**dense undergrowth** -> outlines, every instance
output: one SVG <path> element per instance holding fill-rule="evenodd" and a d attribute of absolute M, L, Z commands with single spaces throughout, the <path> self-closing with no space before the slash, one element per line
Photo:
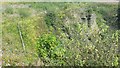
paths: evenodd
<path fill-rule="evenodd" d="M 119 62 L 118 46 L 119 42 L 118 40 L 119 36 L 119 32 L 120 32 L 116 24 L 117 24 L 117 4 L 111 3 L 110 4 L 100 3 L 93 4 L 93 3 L 9 3 L 7 4 L 3 4 L 7 6 L 7 7 L 3 12 L 2 34 L 2 38 L 3 62 L 3 66 L 16 65 L 20 66 L 25 65 L 50 65 L 54 66 L 55 65 L 59 66 L 64 65 L 72 65 L 70 66 L 76 65 L 85 66 L 83 65 L 94 66 L 118 66 Z M 29 8 L 13 8 L 9 7 L 9 5 L 13 5 L 15 4 L 19 7 L 20 4 L 28 5 L 29 4 Z M 22 34 L 23 39 L 25 46 L 25 50 L 23 49 L 21 39 L 19 34 L 18 25 L 20 26 L 20 30 Z"/>

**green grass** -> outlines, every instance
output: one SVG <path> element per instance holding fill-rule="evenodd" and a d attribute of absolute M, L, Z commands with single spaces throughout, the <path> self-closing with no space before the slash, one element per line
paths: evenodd
<path fill-rule="evenodd" d="M 31 63 L 32 65 L 33 63 L 33 62 L 37 61 L 36 58 L 37 60 L 37 55 L 35 54 L 36 50 L 35 52 L 35 46 L 36 42 L 35 44 L 36 38 L 37 36 L 45 32 L 46 31 L 45 29 L 40 31 L 39 33 L 39 30 L 39 29 L 43 29 L 45 25 L 41 23 L 42 24 L 38 23 L 40 19 L 34 18 L 25 18 L 27 19 L 12 20 L 14 21 L 7 20 L 3 23 L 2 24 L 2 32 L 3 30 L 2 35 L 3 33 L 2 37 L 3 35 L 2 42 L 2 47 L 3 45 L 2 49 L 4 53 L 3 56 L 3 65 L 8 65 L 6 64 L 15 65 L 27 65 Z M 25 51 L 24 53 L 20 37 L 17 26 L 17 24 L 18 22 L 21 27 L 20 29 L 21 29 L 22 34 L 24 41 L 26 50 Z M 37 28 L 38 26 L 39 28 Z M 37 30 L 38 32 L 36 32 Z"/>

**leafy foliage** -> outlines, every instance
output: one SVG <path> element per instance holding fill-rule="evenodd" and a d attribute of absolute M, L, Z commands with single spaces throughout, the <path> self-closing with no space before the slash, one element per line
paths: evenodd
<path fill-rule="evenodd" d="M 37 46 L 39 57 L 41 57 L 43 61 L 48 62 L 52 61 L 50 60 L 55 60 L 62 59 L 62 55 L 63 56 L 65 51 L 62 47 L 62 45 L 61 45 L 59 40 L 57 40 L 57 39 L 54 35 L 50 34 L 45 34 L 43 35 L 38 39 Z"/>

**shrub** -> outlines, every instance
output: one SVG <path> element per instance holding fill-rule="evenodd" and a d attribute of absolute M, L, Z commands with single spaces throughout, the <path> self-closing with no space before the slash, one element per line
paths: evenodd
<path fill-rule="evenodd" d="M 58 40 L 57 39 L 54 35 L 50 34 L 46 34 L 42 35 L 42 36 L 38 38 L 37 47 L 37 52 L 39 57 L 45 62 L 49 62 L 49 64 L 56 61 L 57 60 L 62 59 L 62 55 L 63 56 L 65 51 L 62 47 L 60 41 Z M 53 65 L 53 64 L 52 63 L 52 65 Z"/>

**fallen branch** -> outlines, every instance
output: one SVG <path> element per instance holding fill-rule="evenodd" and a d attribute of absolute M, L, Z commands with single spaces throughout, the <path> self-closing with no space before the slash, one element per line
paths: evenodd
<path fill-rule="evenodd" d="M 21 32 L 19 24 L 17 22 L 17 26 L 20 37 L 22 44 L 22 46 L 25 52 L 25 46 L 24 41 L 22 36 L 22 32 Z"/>

